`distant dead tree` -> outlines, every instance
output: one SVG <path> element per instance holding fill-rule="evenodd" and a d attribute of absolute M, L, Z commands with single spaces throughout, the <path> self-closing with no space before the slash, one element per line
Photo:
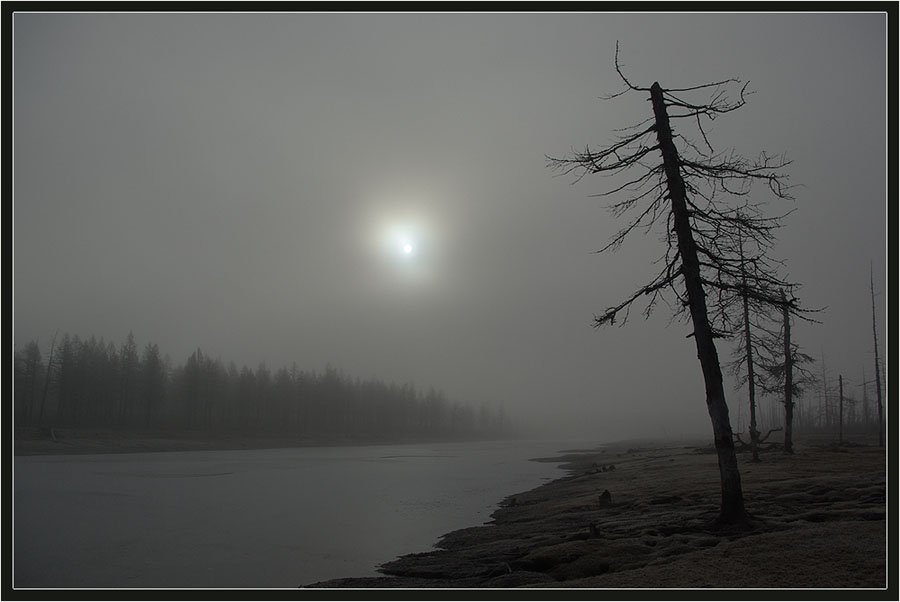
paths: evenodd
<path fill-rule="evenodd" d="M 814 358 L 802 352 L 798 343 L 792 340 L 789 303 L 786 296 L 780 309 L 781 319 L 781 331 L 766 331 L 759 346 L 761 350 L 759 364 L 764 377 L 760 380 L 760 387 L 764 393 L 775 396 L 781 396 L 784 413 L 784 442 L 783 449 L 785 453 L 793 454 L 793 424 L 795 399 L 802 397 L 817 380 L 808 366 L 815 362 Z M 816 322 L 804 314 L 815 310 L 803 310 L 803 318 L 808 321 Z"/>
<path fill-rule="evenodd" d="M 634 230 L 650 231 L 661 223 L 666 247 L 658 262 L 662 267 L 653 279 L 626 298 L 594 318 L 595 327 L 627 321 L 632 304 L 641 298 L 649 299 L 643 313 L 648 317 L 661 299 L 671 307 L 677 319 L 689 319 L 704 379 L 708 412 L 712 423 L 721 481 L 721 505 L 717 524 L 745 524 L 749 518 L 746 512 L 718 354 L 714 339 L 733 335 L 734 316 L 743 297 L 780 308 L 782 301 L 778 291 L 793 287 L 779 276 L 768 252 L 774 243 L 774 231 L 783 217 L 765 217 L 762 204 L 749 198 L 752 183 L 763 183 L 777 199 L 791 199 L 784 170 L 791 161 L 763 153 L 751 161 L 733 152 L 715 152 L 706 133 L 707 122 L 745 106 L 747 86 L 734 78 L 685 88 L 664 88 L 656 81 L 649 87 L 636 86 L 623 74 L 616 46 L 615 68 L 625 87 L 605 100 L 633 93 L 650 96 L 653 117 L 618 131 L 617 140 L 600 149 L 585 148 L 561 158 L 547 157 L 548 164 L 557 174 L 575 176 L 575 183 L 590 173 L 613 176 L 621 179 L 598 197 L 625 196 L 608 206 L 615 218 L 630 214 L 629 222 L 597 253 L 617 249 Z M 672 120 L 681 120 L 696 127 L 697 141 L 672 130 Z M 797 299 L 788 299 L 788 311 L 799 311 Z M 687 96 L 708 95 L 705 101 L 693 102 Z M 737 90 L 737 99 L 730 100 L 730 90 Z"/>
<path fill-rule="evenodd" d="M 869 383 L 866 379 L 865 369 L 863 366 L 862 371 L 861 387 L 862 391 L 862 417 L 863 427 L 868 430 L 869 427 L 869 405 L 867 389 Z"/>
<path fill-rule="evenodd" d="M 783 288 L 778 292 L 779 298 L 776 304 L 771 298 L 752 295 L 747 283 L 748 277 L 744 267 L 744 256 L 742 244 L 739 239 L 739 254 L 742 263 L 740 300 L 742 310 L 733 330 L 741 329 L 740 342 L 732 354 L 733 359 L 729 364 L 733 373 L 738 379 L 738 386 L 747 385 L 750 401 L 750 446 L 753 461 L 758 461 L 759 432 L 756 427 L 756 392 L 758 388 L 768 394 L 784 394 L 784 452 L 793 454 L 794 397 L 801 395 L 806 385 L 813 377 L 804 365 L 813 361 L 811 357 L 799 352 L 799 346 L 791 341 L 791 314 L 798 315 L 808 322 L 817 322 L 808 315 L 822 310 L 800 309 L 793 294 L 789 300 Z M 795 382 L 795 366 L 797 364 L 799 381 Z M 780 325 L 780 333 L 776 330 L 775 323 Z M 776 352 L 776 348 L 781 350 L 780 358 Z"/>
<path fill-rule="evenodd" d="M 732 355 L 733 359 L 728 365 L 736 379 L 736 389 L 747 385 L 749 405 L 749 443 L 745 444 L 740 439 L 740 433 L 734 433 L 738 442 L 748 446 L 751 452 L 752 461 L 759 462 L 760 433 L 758 429 L 756 392 L 758 380 L 760 376 L 755 364 L 754 350 L 759 344 L 757 331 L 764 331 L 764 327 L 754 320 L 760 313 L 764 313 L 757 304 L 757 312 L 751 312 L 751 300 L 747 294 L 741 294 L 741 301 L 742 308 L 741 317 L 741 343 L 734 348 Z M 742 267 L 741 284 L 746 288 L 747 278 L 743 265 L 744 254 L 742 241 L 739 233 L 739 255 Z"/>
<path fill-rule="evenodd" d="M 824 348 L 821 351 L 821 371 L 822 375 L 820 380 L 821 384 L 822 404 L 822 413 L 823 423 L 826 430 L 831 427 L 831 420 L 830 403 L 828 398 L 829 388 L 829 379 L 825 361 Z"/>
<path fill-rule="evenodd" d="M 739 343 L 732 352 L 732 360 L 727 364 L 736 380 L 736 388 L 747 386 L 749 402 L 750 423 L 749 428 L 749 443 L 745 443 L 740 439 L 740 435 L 736 433 L 736 440 L 743 446 L 750 447 L 752 461 L 758 462 L 760 444 L 775 430 L 782 430 L 781 428 L 770 430 L 765 438 L 761 438 L 757 418 L 757 389 L 766 390 L 766 372 L 758 367 L 761 350 L 764 355 L 775 336 L 771 324 L 774 320 L 774 308 L 769 304 L 751 297 L 748 285 L 748 277 L 744 260 L 743 243 L 738 232 L 738 251 L 741 262 L 741 283 L 742 289 L 740 294 L 741 310 L 735 329 L 739 331 Z"/>
<path fill-rule="evenodd" d="M 879 422 L 879 446 L 884 447 L 884 432 L 883 409 L 880 373 L 878 348 L 875 306 L 874 278 L 871 263 L 870 264 L 870 285 L 872 304 L 873 337 L 874 341 L 875 361 L 875 372 L 876 394 Z"/>
<path fill-rule="evenodd" d="M 813 362 L 813 358 L 799 352 L 799 346 L 792 342 L 791 331 L 790 313 L 784 292 L 782 290 L 782 329 L 781 333 L 783 354 L 781 363 L 771 362 L 769 368 L 770 375 L 781 377 L 783 383 L 784 415 L 784 453 L 793 454 L 793 414 L 795 405 L 794 398 L 801 396 L 805 388 L 805 383 L 812 379 L 810 371 L 802 369 L 804 364 Z M 802 378 L 796 378 L 802 370 Z M 795 369 L 799 371 L 795 377 Z M 774 387 L 770 390 L 774 391 L 778 387 Z"/>
<path fill-rule="evenodd" d="M 843 445 L 843 413 L 844 405 L 843 382 L 842 375 L 839 374 L 839 441 L 839 445 Z"/>

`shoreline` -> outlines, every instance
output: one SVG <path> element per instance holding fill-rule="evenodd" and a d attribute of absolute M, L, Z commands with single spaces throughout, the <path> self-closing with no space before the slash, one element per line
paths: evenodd
<path fill-rule="evenodd" d="M 837 445 L 802 438 L 795 442 L 795 455 L 764 451 L 759 463 L 751 463 L 749 453 L 738 453 L 746 506 L 756 521 L 752 530 L 742 532 L 714 531 L 709 525 L 718 514 L 719 481 L 716 455 L 712 443 L 699 440 L 630 440 L 603 444 L 594 449 L 570 449 L 532 461 L 556 463 L 566 474 L 535 488 L 506 497 L 485 524 L 453 531 L 440 537 L 432 550 L 388 559 L 378 569 L 382 576 L 340 578 L 297 586 L 304 589 L 607 588 L 886 588 L 886 483 L 885 450 L 870 443 Z M 326 441 L 273 436 L 243 437 L 223 435 L 198 437 L 198 433 L 58 429 L 55 440 L 37 431 L 30 438 L 17 431 L 15 455 L 131 453 L 304 447 L 322 445 L 375 445 L 385 441 Z"/>
<path fill-rule="evenodd" d="M 762 452 L 760 463 L 751 463 L 749 454 L 739 454 L 745 501 L 755 523 L 749 531 L 717 530 L 710 527 L 719 510 L 719 481 L 716 453 L 711 443 L 627 441 L 604 445 L 602 449 L 564 451 L 558 456 L 534 460 L 559 462 L 567 475 L 530 490 L 505 498 L 488 523 L 443 534 L 432 551 L 405 555 L 380 565 L 382 576 L 333 579 L 300 586 L 309 589 L 444 589 L 545 588 L 558 589 L 803 588 L 886 589 L 885 449 L 869 445 L 837 446 L 797 442 L 793 456 L 777 451 Z"/>

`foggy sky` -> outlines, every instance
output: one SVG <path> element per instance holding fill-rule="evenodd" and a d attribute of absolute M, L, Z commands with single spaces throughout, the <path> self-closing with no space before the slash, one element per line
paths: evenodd
<path fill-rule="evenodd" d="M 882 358 L 886 340 L 886 16 L 871 14 L 103 14 L 16 13 L 14 17 L 14 344 L 38 339 L 45 354 L 54 330 L 122 342 L 131 330 L 140 346 L 153 341 L 179 365 L 197 348 L 228 363 L 321 370 L 329 363 L 351 376 L 442 388 L 454 400 L 501 404 L 512 416 L 603 438 L 711 433 L 694 343 L 664 305 L 647 322 L 635 311 L 626 326 L 594 330 L 592 318 L 652 278 L 662 245 L 655 234 L 633 237 L 616 254 L 595 254 L 622 225 L 594 195 L 610 188 L 609 180 L 591 175 L 576 184 L 549 171 L 544 157 L 610 142 L 618 129 L 650 117 L 649 102 L 635 94 L 606 102 L 599 97 L 622 89 L 614 68 L 615 43 L 629 79 L 641 86 L 685 87 L 731 77 L 751 82 L 748 106 L 713 122 L 710 139 L 717 150 L 732 147 L 752 158 L 761 150 L 788 155 L 795 202 L 778 202 L 792 210 L 773 255 L 787 262 L 786 278 L 803 284 L 798 296 L 808 307 L 828 306 L 820 325 L 794 324 L 795 341 L 855 385 L 874 372 L 868 266 L 874 264 Z M 406 257 L 390 237 L 404 229 L 415 249 Z M 733 425 L 743 394 L 727 390 Z M 731 345 L 719 342 L 720 357 L 727 358 Z"/>

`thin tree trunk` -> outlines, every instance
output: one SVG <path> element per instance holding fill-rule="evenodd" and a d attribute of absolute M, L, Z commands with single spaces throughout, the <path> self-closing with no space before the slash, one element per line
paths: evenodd
<path fill-rule="evenodd" d="M 867 386 L 868 382 L 866 380 L 865 370 L 863 366 L 862 371 L 862 402 L 863 424 L 864 429 L 868 431 L 870 421 L 869 408 L 869 404 L 867 394 Z"/>
<path fill-rule="evenodd" d="M 749 430 L 752 461 L 759 462 L 758 446 L 759 442 L 759 432 L 757 428 L 755 390 L 755 379 L 753 359 L 753 350 L 749 317 L 749 305 L 746 290 L 746 277 L 744 271 L 744 259 L 742 241 L 739 239 L 739 246 L 741 265 L 743 293 L 742 292 L 745 343 L 746 347 L 746 357 L 748 381 L 748 388 L 750 415 L 750 421 Z"/>
<path fill-rule="evenodd" d="M 879 360 L 875 306 L 874 279 L 871 264 L 870 265 L 870 279 L 872 306 L 873 333 L 875 357 L 875 371 L 876 393 L 879 421 L 879 446 L 884 447 L 884 431 L 883 410 L 881 386 Z"/>
<path fill-rule="evenodd" d="M 694 338 L 704 378 L 707 406 L 713 428 L 720 472 L 722 497 L 719 521 L 723 523 L 736 522 L 746 519 L 740 476 L 725 396 L 721 369 L 709 321 L 696 246 L 687 210 L 685 186 L 680 171 L 678 154 L 673 142 L 671 130 L 661 87 L 656 81 L 651 88 L 651 98 L 655 119 L 657 136 L 662 154 L 678 247 L 682 259 L 681 272 L 684 279 L 689 308 L 694 328 Z"/>
<path fill-rule="evenodd" d="M 830 417 L 828 395 L 828 390 L 827 375 L 825 361 L 824 350 L 822 350 L 822 382 L 824 402 L 824 428 L 827 433 L 830 428 L 831 422 Z"/>
<path fill-rule="evenodd" d="M 842 445 L 843 441 L 843 390 L 842 375 L 839 374 L 839 445 Z"/>
<path fill-rule="evenodd" d="M 792 379 L 792 367 L 793 361 L 791 349 L 790 322 L 789 311 L 784 292 L 781 292 L 783 304 L 782 306 L 784 327 L 785 383 L 784 399 L 785 413 L 785 430 L 784 451 L 789 454 L 793 454 L 792 437 L 793 406 L 792 393 L 793 386 Z"/>

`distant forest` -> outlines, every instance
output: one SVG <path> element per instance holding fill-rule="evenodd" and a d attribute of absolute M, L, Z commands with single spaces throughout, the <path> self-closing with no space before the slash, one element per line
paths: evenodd
<path fill-rule="evenodd" d="M 261 363 L 255 370 L 225 363 L 196 349 L 181 366 L 173 366 L 154 343 L 147 343 L 140 351 L 131 332 L 120 346 L 92 336 L 86 340 L 66 334 L 51 346 L 45 359 L 36 340 L 14 351 L 14 414 L 16 427 L 60 427 L 173 429 L 228 433 L 269 433 L 316 439 L 356 439 L 373 441 L 488 438 L 508 435 L 511 428 L 502 408 L 449 401 L 441 391 L 431 388 L 424 392 L 409 384 L 398 385 L 374 379 L 352 379 L 330 366 L 321 372 L 300 371 L 296 364 L 273 371 Z"/>

